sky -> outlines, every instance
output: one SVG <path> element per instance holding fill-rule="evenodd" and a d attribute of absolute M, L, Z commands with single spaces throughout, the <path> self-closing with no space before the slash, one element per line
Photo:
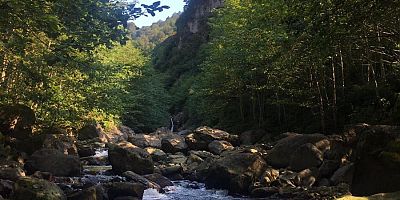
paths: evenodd
<path fill-rule="evenodd" d="M 146 26 L 150 26 L 151 24 L 160 20 L 164 20 L 168 17 L 175 13 L 183 11 L 184 4 L 183 0 L 159 0 L 161 3 L 161 5 L 166 5 L 171 7 L 161 12 L 156 12 L 156 14 L 153 18 L 150 14 L 148 17 L 144 16 L 139 17 L 139 18 L 134 21 L 135 25 L 139 27 Z M 140 5 L 141 4 L 151 4 L 158 0 L 139 0 Z"/>

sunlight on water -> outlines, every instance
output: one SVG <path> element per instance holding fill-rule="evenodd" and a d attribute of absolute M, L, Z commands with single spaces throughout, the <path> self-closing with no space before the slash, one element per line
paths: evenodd
<path fill-rule="evenodd" d="M 223 190 L 207 190 L 203 184 L 199 183 L 193 183 L 189 181 L 178 181 L 174 182 L 175 186 L 165 188 L 166 192 L 163 194 L 158 193 L 155 189 L 149 189 L 145 191 L 144 195 L 143 200 L 236 200 L 247 199 L 245 198 L 237 198 L 230 196 L 228 196 L 228 192 Z"/>
<path fill-rule="evenodd" d="M 108 149 L 99 149 L 95 151 L 95 155 L 92 157 L 96 158 L 103 157 L 107 157 L 108 155 Z"/>

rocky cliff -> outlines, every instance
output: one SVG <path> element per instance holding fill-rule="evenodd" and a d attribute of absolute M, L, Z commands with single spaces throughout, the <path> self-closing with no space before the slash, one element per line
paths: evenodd
<path fill-rule="evenodd" d="M 208 31 L 207 28 L 207 21 L 211 14 L 214 9 L 222 7 L 224 4 L 223 0 L 194 0 L 186 7 L 185 16 L 182 16 L 180 20 L 181 26 L 179 32 L 183 34 L 188 33 L 204 33 Z"/>
<path fill-rule="evenodd" d="M 188 94 L 193 81 L 193 77 L 198 73 L 201 59 L 200 58 L 200 47 L 208 41 L 210 29 L 208 23 L 210 16 L 212 16 L 214 10 L 223 6 L 224 4 L 223 0 L 191 0 L 179 18 L 176 23 L 177 29 L 177 34 L 167 39 L 155 48 L 153 58 L 153 64 L 158 71 L 165 74 L 166 80 L 166 87 L 175 99 L 171 109 L 172 114 L 175 115 L 183 110 L 183 105 L 185 105 Z"/>

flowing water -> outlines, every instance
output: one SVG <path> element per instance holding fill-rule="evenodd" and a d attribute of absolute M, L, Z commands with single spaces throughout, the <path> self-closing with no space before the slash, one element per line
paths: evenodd
<path fill-rule="evenodd" d="M 143 200 L 238 200 L 249 199 L 247 198 L 238 198 L 229 196 L 227 191 L 221 190 L 211 190 L 207 189 L 203 183 L 200 183 L 183 180 L 184 181 L 175 181 L 173 186 L 169 186 L 164 188 L 165 192 L 161 193 L 154 189 L 147 189 L 144 193 Z M 114 180 L 123 180 L 123 177 L 111 175 L 106 172 L 113 168 L 109 165 L 98 166 L 94 165 L 88 165 L 84 167 L 85 176 L 81 178 L 91 182 L 103 183 Z M 99 149 L 93 157 L 99 159 L 106 158 L 108 155 L 108 151 L 105 149 Z"/>
<path fill-rule="evenodd" d="M 241 200 L 247 198 L 237 198 L 230 196 L 228 196 L 228 192 L 223 190 L 209 190 L 205 188 L 204 184 L 187 181 L 175 181 L 173 186 L 165 188 L 166 192 L 162 194 L 157 192 L 156 190 L 152 189 L 145 190 L 143 200 Z"/>

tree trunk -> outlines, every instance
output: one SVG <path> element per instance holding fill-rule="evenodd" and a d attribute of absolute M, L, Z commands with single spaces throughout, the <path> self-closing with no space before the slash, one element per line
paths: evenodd
<path fill-rule="evenodd" d="M 345 99 L 345 76 L 344 63 L 343 58 L 342 51 L 341 49 L 339 50 L 341 69 L 341 73 L 342 77 L 341 75 L 342 81 L 342 96 L 344 102 Z"/>
<path fill-rule="evenodd" d="M 319 97 L 319 102 L 320 118 L 321 128 L 323 133 L 325 133 L 326 128 L 325 123 L 325 118 L 324 105 L 324 101 L 323 92 L 322 94 L 320 83 L 316 77 L 317 77 L 317 72 L 315 68 L 314 69 L 314 74 L 315 72 L 314 78 L 315 76 L 315 81 Z"/>
<path fill-rule="evenodd" d="M 333 57 L 331 58 L 332 64 L 332 75 L 333 93 L 332 105 L 333 117 L 333 127 L 336 132 L 337 126 L 337 106 L 336 108 L 337 100 L 336 82 L 335 66 L 334 59 Z"/>

